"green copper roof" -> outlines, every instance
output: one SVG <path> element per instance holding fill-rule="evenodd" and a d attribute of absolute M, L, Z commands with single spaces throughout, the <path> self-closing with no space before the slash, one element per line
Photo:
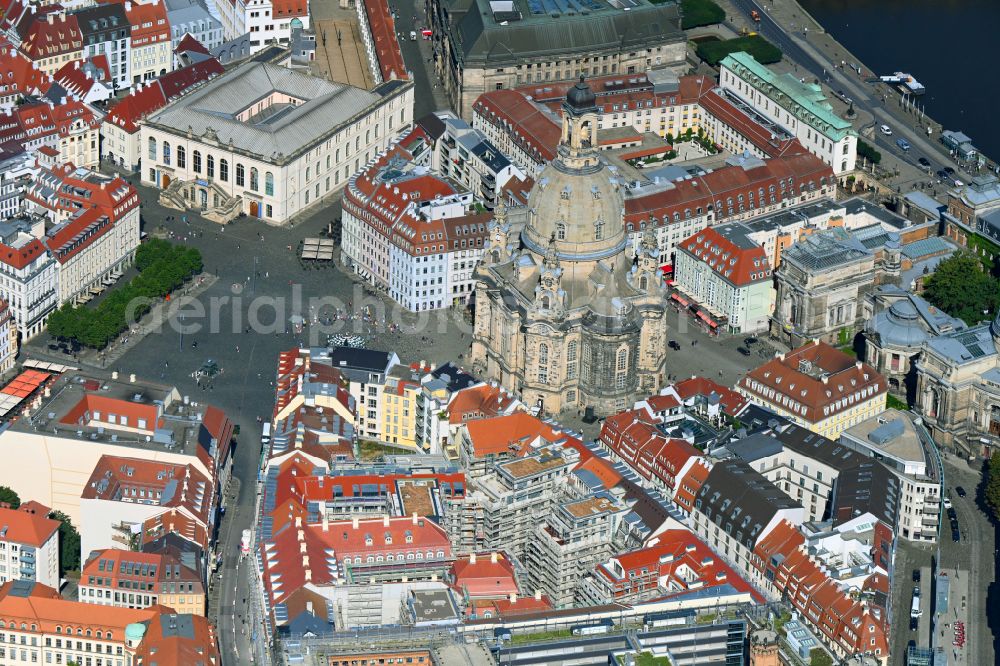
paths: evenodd
<path fill-rule="evenodd" d="M 832 141 L 838 141 L 848 134 L 854 134 L 851 123 L 838 116 L 827 101 L 819 84 L 802 82 L 789 73 L 779 75 L 758 62 L 750 55 L 744 52 L 737 52 L 727 56 L 719 65 L 734 71 L 740 76 L 755 79 L 754 84 L 780 103 L 800 119 L 821 132 Z"/>

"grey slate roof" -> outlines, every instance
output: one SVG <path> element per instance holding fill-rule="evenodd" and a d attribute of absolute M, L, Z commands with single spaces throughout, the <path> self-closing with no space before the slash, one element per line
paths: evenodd
<path fill-rule="evenodd" d="M 889 469 L 879 462 L 867 458 L 863 463 L 842 472 L 838 477 L 834 485 L 832 517 L 835 527 L 865 513 L 871 513 L 891 527 L 895 527 L 900 493 L 899 480 Z"/>
<path fill-rule="evenodd" d="M 217 133 L 219 142 L 270 161 L 281 162 L 332 134 L 336 128 L 382 100 L 378 94 L 266 63 L 247 62 L 175 101 L 148 118 L 148 124 L 180 132 L 191 129 L 195 136 L 203 136 L 209 128 Z M 261 114 L 245 123 L 235 118 L 256 101 L 276 91 L 281 92 L 306 101 L 300 105 L 276 109 L 269 115 Z"/>
<path fill-rule="evenodd" d="M 879 313 L 867 323 L 866 330 L 877 335 L 882 343 L 903 347 L 919 347 L 927 338 L 966 329 L 965 323 L 961 320 L 950 316 L 941 310 L 932 306 L 919 296 L 891 285 L 884 285 L 878 289 L 882 294 L 896 294 L 899 298 L 887 309 Z"/>
<path fill-rule="evenodd" d="M 997 351 L 991 333 L 991 328 L 989 324 L 981 324 L 970 329 L 936 337 L 927 341 L 926 345 L 928 349 L 944 357 L 957 365 L 980 361 L 983 357 L 996 355 Z"/>
<path fill-rule="evenodd" d="M 768 525 L 779 509 L 802 508 L 800 504 L 789 497 L 743 460 L 732 459 L 716 463 L 696 496 L 696 506 L 715 524 L 724 529 L 731 528 L 730 534 L 746 548 L 752 549 L 764 527 Z"/>
<path fill-rule="evenodd" d="M 571 53 L 578 57 L 592 51 L 607 49 L 617 51 L 637 50 L 641 46 L 684 40 L 679 27 L 680 12 L 678 4 L 671 2 L 653 6 L 645 0 L 628 0 L 629 11 L 616 8 L 601 0 L 517 0 L 513 3 L 520 14 L 494 16 L 488 0 L 456 0 L 450 9 L 453 16 L 464 12 L 452 27 L 457 55 L 467 68 L 476 64 L 489 67 L 521 63 L 526 58 Z"/>

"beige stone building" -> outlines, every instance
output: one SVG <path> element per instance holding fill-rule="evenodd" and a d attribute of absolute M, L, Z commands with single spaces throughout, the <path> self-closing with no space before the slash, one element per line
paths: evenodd
<path fill-rule="evenodd" d="M 916 362 L 917 374 L 916 406 L 936 442 L 941 445 L 969 455 L 990 455 L 1000 443 L 1000 328 L 1000 315 L 991 324 L 983 323 L 969 329 L 935 337 L 926 341 Z"/>
<path fill-rule="evenodd" d="M 567 93 L 560 143 L 555 160 L 540 173 L 528 200 L 526 225 L 515 239 L 503 208 L 499 208 L 490 229 L 490 245 L 477 272 L 475 329 L 471 355 L 476 372 L 521 395 L 525 404 L 543 413 L 557 413 L 565 409 L 590 409 L 602 414 L 617 412 L 662 385 L 665 357 L 665 292 L 658 268 L 656 241 L 648 234 L 637 252 L 630 250 L 623 218 L 623 185 L 597 154 L 597 113 L 593 91 L 582 81 Z"/>
<path fill-rule="evenodd" d="M 650 69 L 668 67 L 686 71 L 686 41 L 680 26 L 680 3 L 670 2 L 653 4 L 645 0 L 635 0 L 626 4 L 601 0 L 584 0 L 578 4 L 558 3 L 543 4 L 534 0 L 433 0 L 428 5 L 436 70 L 454 107 L 463 118 L 470 119 L 473 104 L 480 95 L 488 91 L 512 88 L 532 83 L 571 81 L 581 74 L 589 76 L 638 74 Z"/>

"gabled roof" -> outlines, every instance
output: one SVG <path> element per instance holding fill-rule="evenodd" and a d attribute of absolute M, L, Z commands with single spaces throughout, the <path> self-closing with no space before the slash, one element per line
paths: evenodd
<path fill-rule="evenodd" d="M 171 101 L 194 87 L 223 73 L 224 69 L 217 59 L 211 58 L 168 73 L 145 85 L 139 87 L 112 107 L 104 121 L 121 127 L 130 133 L 137 132 L 139 122 Z"/>
<path fill-rule="evenodd" d="M 8 44 L 4 43 L 0 45 L 0 84 L 7 87 L 3 96 L 16 95 L 26 96 L 34 94 L 44 94 L 51 84 L 51 79 L 42 71 L 36 68 L 34 63 Z"/>
<path fill-rule="evenodd" d="M 480 384 L 480 385 L 464 389 L 455 393 L 446 409 L 451 424 L 458 424 L 477 419 L 494 417 L 506 413 L 511 409 L 517 406 L 518 401 L 516 397 L 501 387 L 490 384 Z"/>
<path fill-rule="evenodd" d="M 688 379 L 678 382 L 672 387 L 685 402 L 697 397 L 718 396 L 723 412 L 731 416 L 737 416 L 748 402 L 746 398 L 737 392 L 710 379 L 699 376 L 694 376 Z"/>
<path fill-rule="evenodd" d="M 737 223 L 713 227 L 707 227 L 693 234 L 678 245 L 679 249 L 698 261 L 705 264 L 726 281 L 737 287 L 772 280 L 769 261 L 764 248 L 749 238 L 750 229 Z"/>
<path fill-rule="evenodd" d="M 526 453 L 529 443 L 540 437 L 551 443 L 568 439 L 565 435 L 539 419 L 525 412 L 516 412 L 512 414 L 486 419 L 471 421 L 465 424 L 474 454 L 478 458 L 493 454 L 509 453 L 513 450 L 515 455 L 522 455 Z"/>
<path fill-rule="evenodd" d="M 453 587 L 459 592 L 474 598 L 506 597 L 519 592 L 512 562 L 502 553 L 477 555 L 474 560 L 469 556 L 459 558 L 453 563 L 450 573 Z"/>
<path fill-rule="evenodd" d="M 42 547 L 59 528 L 61 522 L 47 518 L 45 514 L 39 515 L 20 509 L 0 508 L 0 541 L 22 544 L 38 548 Z"/>

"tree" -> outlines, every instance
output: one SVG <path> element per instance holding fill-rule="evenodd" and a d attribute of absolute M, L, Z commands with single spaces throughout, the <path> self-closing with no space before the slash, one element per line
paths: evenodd
<path fill-rule="evenodd" d="M 824 650 L 818 647 L 812 649 L 810 653 L 810 666 L 833 666 L 834 662 L 830 655 Z"/>
<path fill-rule="evenodd" d="M 857 154 L 859 157 L 863 157 L 875 164 L 879 164 L 882 158 L 882 154 L 872 146 L 861 140 L 858 140 L 857 145 Z"/>
<path fill-rule="evenodd" d="M 938 264 L 937 269 L 924 282 L 925 290 L 924 295 L 928 301 L 952 316 L 963 319 L 970 326 L 977 324 L 996 310 L 1000 302 L 1000 281 L 983 271 L 981 262 L 974 254 L 963 252 L 952 256 Z"/>
<path fill-rule="evenodd" d="M 60 521 L 59 533 L 60 543 L 60 564 L 62 572 L 71 571 L 80 571 L 80 555 L 81 542 L 79 532 L 73 525 L 69 517 L 61 511 L 55 510 L 48 515 L 49 519 Z"/>
<path fill-rule="evenodd" d="M 994 452 L 989 461 L 986 473 L 987 478 L 984 493 L 986 503 L 990 510 L 992 518 L 996 521 L 1000 518 L 1000 452 Z"/>
<path fill-rule="evenodd" d="M 13 490 L 6 486 L 0 486 L 0 501 L 8 504 L 13 509 L 19 508 L 21 501 L 18 494 Z"/>
<path fill-rule="evenodd" d="M 711 0 L 682 0 L 681 4 L 682 10 L 682 29 L 688 29 L 721 23 L 725 18 L 725 11 L 717 4 Z"/>

